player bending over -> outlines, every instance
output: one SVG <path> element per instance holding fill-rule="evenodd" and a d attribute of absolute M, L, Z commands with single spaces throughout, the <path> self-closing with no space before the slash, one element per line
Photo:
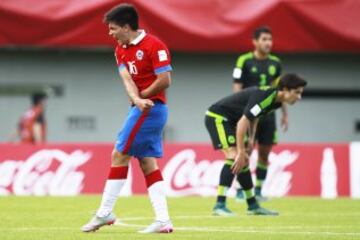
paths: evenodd
<path fill-rule="evenodd" d="M 225 163 L 221 171 L 216 204 L 213 210 L 214 215 L 230 216 L 234 215 L 226 206 L 226 194 L 232 183 L 235 175 L 245 193 L 246 200 L 248 207 L 248 214 L 261 215 L 277 215 L 278 213 L 260 207 L 254 195 L 253 184 L 249 167 L 249 157 L 253 147 L 255 139 L 256 126 L 259 118 L 272 112 L 281 107 L 283 103 L 294 104 L 300 99 L 307 82 L 296 74 L 286 74 L 281 77 L 279 83 L 278 87 L 250 87 L 226 97 L 220 100 L 211 106 L 206 113 L 205 124 L 210 136 L 214 148 L 223 151 L 225 158 Z M 246 147 L 245 140 L 248 137 L 248 143 Z"/>

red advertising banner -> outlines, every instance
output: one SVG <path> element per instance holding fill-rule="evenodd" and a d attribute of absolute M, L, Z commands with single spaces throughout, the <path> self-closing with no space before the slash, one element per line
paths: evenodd
<path fill-rule="evenodd" d="M 0 144 L 0 195 L 57 195 L 75 195 L 85 193 L 101 193 L 106 179 L 111 161 L 112 144 L 64 144 L 37 146 L 9 144 Z M 350 144 L 283 144 L 275 147 L 269 158 L 270 163 L 267 177 L 263 191 L 264 195 L 275 197 L 290 195 L 300 195 L 321 196 L 325 198 L 334 198 L 338 196 L 350 196 Z M 220 171 L 223 165 L 223 157 L 221 152 L 213 150 L 209 144 L 166 144 L 164 148 L 165 155 L 159 162 L 167 187 L 167 194 L 174 197 L 191 195 L 210 196 L 216 195 L 216 189 L 219 179 Z M 121 195 L 141 194 L 146 193 L 145 182 L 137 160 L 133 158 L 127 185 Z M 253 172 L 256 166 L 257 151 L 255 150 L 251 157 L 250 166 Z M 359 186 L 353 183 L 351 188 L 358 192 Z M 233 189 L 230 194 L 234 193 Z"/>

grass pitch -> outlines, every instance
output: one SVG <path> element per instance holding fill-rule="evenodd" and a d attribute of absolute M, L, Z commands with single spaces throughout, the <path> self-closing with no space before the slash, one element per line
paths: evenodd
<path fill-rule="evenodd" d="M 360 239 L 360 200 L 343 199 L 331 200 L 321 200 L 317 198 L 293 198 L 273 199 L 263 204 L 263 206 L 280 212 L 280 216 L 273 217 L 267 216 L 247 216 L 245 203 L 237 203 L 232 199 L 228 200 L 229 207 L 236 212 L 237 216 L 228 218 L 211 216 L 211 212 L 214 202 L 214 198 L 187 197 L 183 198 L 172 198 L 168 199 L 170 211 L 176 232 L 169 234 L 155 234 L 149 235 L 137 234 L 138 230 L 152 222 L 153 215 L 149 201 L 146 196 L 139 196 L 119 199 L 115 211 L 119 219 L 118 225 L 103 228 L 95 233 L 80 233 L 80 227 L 89 220 L 100 201 L 101 196 L 55 197 L 0 197 L 0 240 L 17 239 L 35 240 L 100 239 L 110 240 L 115 239 L 119 240 L 126 239 L 210 239 L 248 239 L 252 240 L 281 239 L 304 239 L 308 240 L 331 239 Z"/>

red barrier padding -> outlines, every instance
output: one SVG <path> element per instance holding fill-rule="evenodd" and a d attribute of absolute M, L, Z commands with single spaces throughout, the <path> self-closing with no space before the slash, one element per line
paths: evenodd
<path fill-rule="evenodd" d="M 134 3 L 138 10 L 140 17 L 140 26 L 164 41 L 171 50 L 191 52 L 232 52 L 247 51 L 252 48 L 251 35 L 255 27 L 264 24 L 270 26 L 273 30 L 275 43 L 273 51 L 284 52 L 324 52 L 335 51 L 360 52 L 360 1 L 335 1 L 323 0 L 311 1 L 307 0 L 295 1 L 274 0 L 270 1 L 248 1 L 230 0 L 224 1 L 210 0 L 185 1 L 181 0 L 136 0 L 127 2 Z M 58 47 L 64 48 L 73 47 L 87 47 L 114 46 L 115 41 L 108 36 L 107 26 L 102 23 L 104 13 L 122 1 L 114 0 L 94 0 L 90 1 L 76 0 L 69 1 L 27 0 L 12 0 L 10 1 L 0 1 L 0 46 L 25 46 Z"/>
<path fill-rule="evenodd" d="M 101 193 L 108 175 L 111 162 L 111 154 L 114 144 L 55 144 L 39 146 L 8 144 L 0 144 L 0 195 L 14 194 L 19 195 L 74 195 L 84 193 Z M 269 196 L 302 195 L 333 197 L 350 195 L 350 167 L 349 144 L 281 144 L 275 147 L 269 158 L 268 176 L 265 182 L 263 193 Z M 216 195 L 216 189 L 219 179 L 219 175 L 224 162 L 222 152 L 214 151 L 209 144 L 192 144 L 165 144 L 165 155 L 159 162 L 168 195 L 173 196 L 199 195 L 204 196 L 211 196 Z M 133 159 L 129 168 L 127 186 L 124 191 L 124 195 L 146 193 L 144 176 L 136 159 Z M 253 173 L 256 166 L 257 151 L 253 151 L 250 162 L 250 167 Z M 356 190 L 359 186 L 351 186 Z M 351 158 L 357 158 L 354 153 Z M 357 171 L 352 171 L 354 175 Z"/>

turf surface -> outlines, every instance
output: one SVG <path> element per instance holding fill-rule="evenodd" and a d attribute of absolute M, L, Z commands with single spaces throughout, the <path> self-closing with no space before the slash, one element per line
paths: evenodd
<path fill-rule="evenodd" d="M 152 222 L 153 214 L 147 197 L 141 196 L 119 199 L 115 212 L 119 218 L 118 225 L 103 228 L 95 233 L 83 233 L 79 230 L 82 225 L 87 222 L 100 202 L 100 196 L 58 197 L 0 197 L 0 240 L 17 239 L 35 240 L 42 239 L 56 240 L 79 239 L 129 239 L 133 240 L 138 239 L 244 239 L 254 240 L 279 239 L 360 239 L 360 200 L 343 199 L 331 200 L 321 200 L 317 198 L 293 198 L 273 199 L 262 206 L 280 211 L 280 216 L 275 217 L 257 216 L 247 216 L 245 203 L 236 203 L 233 199 L 229 199 L 229 207 L 236 212 L 237 216 L 228 218 L 211 216 L 211 211 L 215 198 L 188 197 L 184 198 L 169 198 L 169 205 L 172 218 L 175 228 L 175 232 L 171 234 L 155 234 L 147 235 L 137 234 L 138 230 Z"/>

